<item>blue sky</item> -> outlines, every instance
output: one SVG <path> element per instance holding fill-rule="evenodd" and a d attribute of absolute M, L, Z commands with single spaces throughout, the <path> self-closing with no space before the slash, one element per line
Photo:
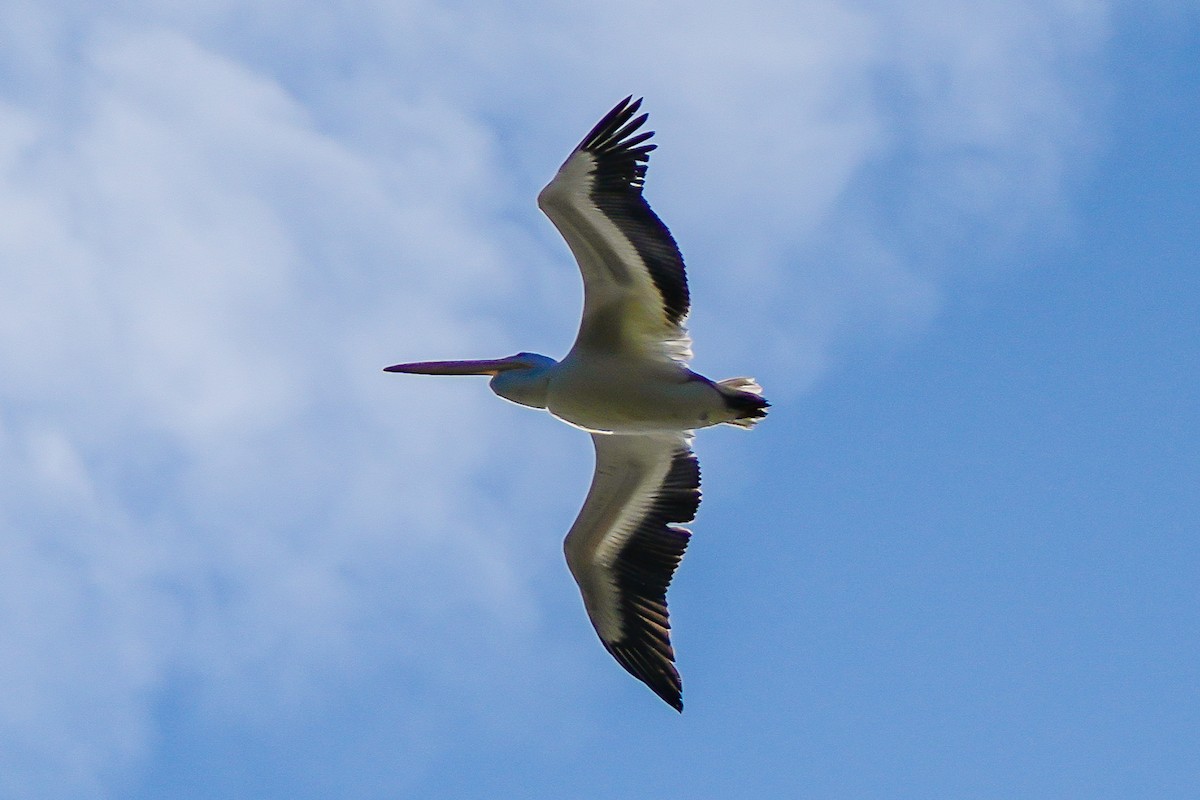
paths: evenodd
<path fill-rule="evenodd" d="M 1199 539 L 1200 253 L 1200 6 L 1183 2 L 753 2 L 737 6 L 302 2 L 6 4 L 0 8 L 0 749 L 0 798 L 920 797 L 1189 798 L 1200 792 Z M 715 377 L 756 374 L 776 405 L 755 432 L 708 431 L 697 438 L 706 496 L 671 597 L 687 708 L 679 717 L 610 660 L 588 626 L 559 547 L 590 480 L 591 446 L 578 431 L 493 398 L 482 381 L 403 378 L 379 370 L 400 360 L 565 351 L 574 335 L 581 296 L 575 266 L 533 199 L 573 144 L 618 98 L 643 93 L 658 137 L 646 194 L 679 239 L 691 272 L 696 368 Z"/>

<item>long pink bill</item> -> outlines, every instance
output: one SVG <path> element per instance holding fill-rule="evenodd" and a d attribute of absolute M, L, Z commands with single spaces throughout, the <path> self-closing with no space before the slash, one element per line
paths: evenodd
<path fill-rule="evenodd" d="M 502 371 L 514 368 L 521 365 L 510 358 L 500 359 L 457 361 L 436 361 L 399 364 L 387 367 L 384 371 L 396 373 L 438 375 L 495 375 Z"/>

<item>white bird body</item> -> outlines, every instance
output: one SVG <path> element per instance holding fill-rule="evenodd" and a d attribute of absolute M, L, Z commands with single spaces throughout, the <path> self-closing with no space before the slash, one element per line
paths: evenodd
<path fill-rule="evenodd" d="M 639 433 L 676 432 L 707 427 L 733 418 L 736 413 L 728 408 L 724 397 L 713 383 L 677 363 L 636 357 L 626 353 L 586 353 L 581 355 L 573 351 L 561 363 L 549 380 L 546 408 L 556 417 L 585 430 L 604 433 Z"/>
<path fill-rule="evenodd" d="M 681 683 L 670 642 L 666 592 L 691 535 L 675 524 L 691 522 L 700 502 L 700 470 L 691 449 L 692 431 L 723 423 L 749 428 L 765 416 L 767 404 L 753 378 L 737 378 L 714 382 L 687 369 L 691 342 L 684 324 L 690 304 L 683 259 L 672 237 L 641 195 L 652 132 L 637 133 L 647 115 L 635 116 L 641 102 L 626 98 L 604 117 L 571 154 L 538 198 L 539 205 L 560 231 L 578 262 L 585 289 L 583 317 L 574 346 L 562 361 L 529 352 L 494 360 L 425 362 L 394 365 L 387 372 L 491 375 L 490 388 L 505 399 L 538 409 L 592 433 L 597 468 L 585 502 L 564 543 L 568 566 L 580 589 L 586 611 L 603 644 L 619 663 L 677 710 L 682 710 Z"/>

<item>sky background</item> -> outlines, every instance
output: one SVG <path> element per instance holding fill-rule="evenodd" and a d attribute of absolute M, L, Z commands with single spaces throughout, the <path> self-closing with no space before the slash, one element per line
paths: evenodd
<path fill-rule="evenodd" d="M 1200 787 L 1200 4 L 1041 0 L 686 3 L 210 2 L 0 2 L 0 798 L 461 798 L 466 797 L 1195 798 Z M 645 194 L 679 239 L 691 273 L 696 369 L 716 378 L 756 375 L 775 406 L 756 431 L 712 430 L 697 437 L 706 497 L 670 598 L 687 710 L 678 716 L 608 658 L 587 622 L 560 548 L 591 478 L 591 444 L 579 431 L 494 398 L 482 381 L 384 375 L 396 361 L 566 352 L 582 300 L 574 263 L 533 199 L 575 143 L 615 101 L 643 94 L 658 139 Z"/>

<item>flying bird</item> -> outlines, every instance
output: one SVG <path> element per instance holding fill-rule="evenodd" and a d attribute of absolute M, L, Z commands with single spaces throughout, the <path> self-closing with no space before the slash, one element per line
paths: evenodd
<path fill-rule="evenodd" d="M 652 131 L 639 132 L 648 117 L 630 96 L 616 105 L 581 141 L 539 195 L 538 204 L 562 235 L 577 261 L 585 287 L 581 325 L 572 348 L 561 361 L 528 352 L 494 360 L 417 362 L 386 367 L 387 372 L 439 375 L 489 375 L 492 392 L 517 404 L 539 409 L 592 434 L 596 470 L 582 509 L 563 542 L 567 564 L 581 592 L 585 610 L 603 645 L 618 663 L 674 708 L 682 712 L 682 685 L 671 644 L 666 592 L 692 534 L 678 524 L 693 521 L 700 501 L 700 470 L 691 446 L 694 430 L 724 423 L 749 428 L 765 416 L 768 404 L 753 377 L 713 381 L 688 369 L 692 343 L 684 324 L 691 305 L 684 263 L 674 238 L 642 197 Z"/>

